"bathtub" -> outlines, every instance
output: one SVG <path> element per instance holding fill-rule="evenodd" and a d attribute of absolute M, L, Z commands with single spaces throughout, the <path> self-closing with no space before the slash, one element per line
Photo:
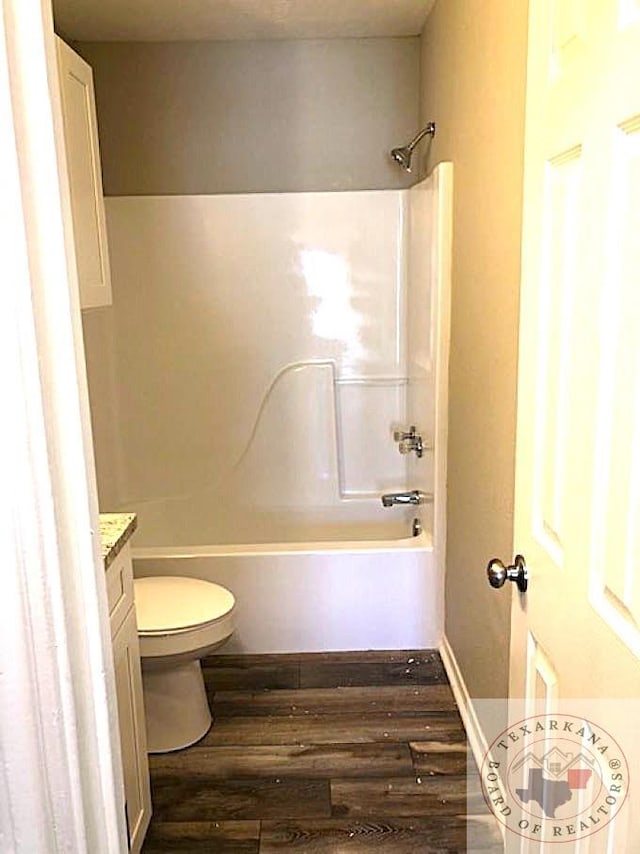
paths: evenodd
<path fill-rule="evenodd" d="M 237 630 L 221 653 L 267 653 L 438 648 L 443 632 L 443 576 L 436 560 L 430 534 L 423 532 L 420 536 L 383 540 L 351 540 L 294 543 L 212 546 L 146 546 L 133 548 L 134 574 L 138 577 L 153 575 L 185 575 L 222 584 L 233 592 L 237 601 Z"/>
<path fill-rule="evenodd" d="M 221 583 L 236 595 L 238 624 L 225 653 L 267 653 L 436 648 L 442 639 L 446 493 L 448 308 L 450 284 L 452 164 L 440 164 L 426 180 L 406 191 L 109 199 L 108 210 L 115 302 L 126 307 L 111 329 L 107 318 L 87 332 L 98 469 L 102 505 L 137 512 L 139 521 L 133 552 L 135 575 L 183 575 Z M 417 489 L 434 497 L 433 505 L 383 508 L 379 496 L 390 491 Z M 399 454 L 394 432 L 416 424 L 427 445 L 424 455 Z M 413 518 L 419 517 L 424 533 L 411 537 Z M 104 357 L 111 347 L 113 365 Z"/>

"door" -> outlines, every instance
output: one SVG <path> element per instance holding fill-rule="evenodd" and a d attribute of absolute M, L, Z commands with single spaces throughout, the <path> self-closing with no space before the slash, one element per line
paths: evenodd
<path fill-rule="evenodd" d="M 514 551 L 524 555 L 530 575 L 526 594 L 513 589 L 510 685 L 510 699 L 525 697 L 525 715 L 541 712 L 573 698 L 640 698 L 640 0 L 531 0 L 528 67 L 514 539 Z M 604 831 L 560 850 L 640 851 L 640 843 L 629 829 L 613 840 L 615 821 Z"/>
<path fill-rule="evenodd" d="M 515 695 L 593 696 L 594 690 L 616 697 L 640 697 L 640 0 L 533 0 L 530 14 L 522 274 L 514 548 L 525 555 L 531 575 L 528 593 L 514 599 L 510 694 Z"/>

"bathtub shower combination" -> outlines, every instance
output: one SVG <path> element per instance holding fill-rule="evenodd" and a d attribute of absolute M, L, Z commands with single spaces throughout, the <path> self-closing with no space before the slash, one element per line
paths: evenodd
<path fill-rule="evenodd" d="M 411 190 L 164 197 L 113 197 L 106 200 L 115 305 L 86 315 L 85 336 L 101 507 L 134 510 L 140 519 L 133 552 L 136 576 L 183 575 L 216 582 L 232 590 L 237 600 L 237 628 L 224 652 L 270 652 L 437 647 L 442 633 L 451 218 L 452 165 L 444 163 Z"/>

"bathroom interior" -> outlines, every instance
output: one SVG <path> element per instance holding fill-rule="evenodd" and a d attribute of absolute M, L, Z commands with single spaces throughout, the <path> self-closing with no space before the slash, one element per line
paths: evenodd
<path fill-rule="evenodd" d="M 134 575 L 147 730 L 131 736 L 151 752 L 154 812 L 167 825 L 186 820 L 164 804 L 167 767 L 175 772 L 189 744 L 225 744 L 215 701 L 239 687 L 228 674 L 267 666 L 284 672 L 296 662 L 298 684 L 256 684 L 253 688 L 305 688 L 302 672 L 312 662 L 403 669 L 407 689 L 444 649 L 437 684 L 457 677 L 471 696 L 503 696 L 507 679 L 508 607 L 489 594 L 481 571 L 486 553 L 510 550 L 515 422 L 515 375 L 527 3 L 403 0 L 399 2 L 251 2 L 156 4 L 53 0 L 56 33 L 92 69 L 106 238 L 97 250 L 111 291 L 83 302 L 82 322 L 100 511 L 127 516 L 126 556 Z M 124 775 L 136 789 L 141 822 L 129 832 L 131 850 L 141 849 L 151 811 L 145 759 L 127 760 L 123 737 Z M 167 657 L 167 639 L 172 645 L 171 687 L 150 665 Z M 259 850 L 211 838 L 199 850 Z M 173 850 L 177 840 L 155 835 L 144 850 Z M 179 646 L 198 622 L 208 627 L 208 637 Z M 372 685 L 357 679 L 334 687 L 368 692 Z M 68 145 L 72 204 L 74 172 Z M 478 647 L 485 635 L 491 658 Z"/>

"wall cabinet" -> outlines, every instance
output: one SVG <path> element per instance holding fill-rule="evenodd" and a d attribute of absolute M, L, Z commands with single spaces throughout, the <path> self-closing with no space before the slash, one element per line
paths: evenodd
<path fill-rule="evenodd" d="M 112 298 L 106 227 L 92 69 L 85 61 L 60 39 L 56 37 L 58 65 L 71 204 L 76 261 L 82 309 L 112 304 Z"/>
<path fill-rule="evenodd" d="M 151 801 L 139 648 L 133 593 L 133 577 L 130 547 L 128 543 L 107 570 L 107 590 L 112 636 L 125 796 L 125 806 L 130 852 L 140 852 L 151 816 Z"/>

